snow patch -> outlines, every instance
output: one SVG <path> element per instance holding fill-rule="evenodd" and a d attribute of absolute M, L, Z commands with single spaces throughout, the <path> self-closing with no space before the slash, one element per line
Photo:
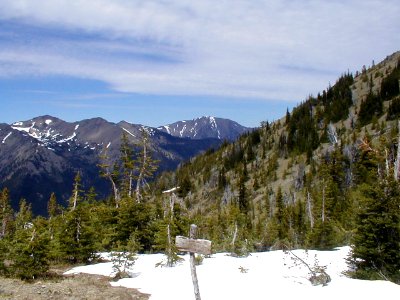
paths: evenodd
<path fill-rule="evenodd" d="M 3 144 L 5 144 L 5 142 L 7 139 L 12 133 L 11 131 L 10 133 L 9 133 L 3 138 L 2 143 Z"/>
<path fill-rule="evenodd" d="M 134 137 L 137 137 L 135 135 L 128 130 L 124 128 L 121 128 L 130 135 Z"/>
<path fill-rule="evenodd" d="M 31 129 L 33 129 L 33 128 L 35 124 L 35 123 L 34 121 L 30 127 L 15 127 L 18 126 L 22 126 L 23 124 L 22 122 L 18 122 L 13 124 L 15 126 L 10 126 L 14 129 L 22 132 L 27 132 L 30 136 L 31 134 Z"/>
<path fill-rule="evenodd" d="M 280 251 L 253 253 L 249 256 L 244 258 L 235 258 L 224 253 L 213 254 L 210 258 L 205 258 L 202 265 L 196 267 L 201 296 L 202 300 L 225 299 L 235 300 L 250 299 L 273 299 L 277 298 L 285 300 L 301 299 L 314 300 L 325 299 L 329 300 L 346 299 L 361 299 L 365 300 L 388 299 L 395 299 L 400 292 L 400 286 L 386 281 L 372 281 L 351 279 L 342 274 L 347 270 L 346 259 L 350 252 L 350 247 L 342 247 L 332 251 L 296 250 L 292 251 L 312 265 L 316 256 L 319 265 L 327 267 L 327 272 L 331 277 L 332 281 L 326 286 L 312 286 L 308 279 L 309 271 L 304 265 L 294 265 L 290 255 Z M 177 300 L 194 299 L 193 287 L 190 270 L 189 255 L 181 256 L 184 260 L 175 267 L 156 267 L 156 264 L 166 259 L 163 254 L 140 254 L 131 271 L 135 276 L 131 278 L 122 279 L 116 282 L 110 282 L 114 286 L 121 286 L 138 289 L 142 292 L 151 294 L 150 300 L 172 299 Z M 70 270 L 65 274 L 87 273 L 109 276 L 112 272 L 112 263 L 108 262 L 77 267 Z"/>
<path fill-rule="evenodd" d="M 53 122 L 51 119 L 47 119 L 46 121 L 45 119 L 45 123 L 48 125 Z"/>
<path fill-rule="evenodd" d="M 111 143 L 110 141 L 106 147 L 107 150 L 110 146 L 111 144 Z"/>
<path fill-rule="evenodd" d="M 75 126 L 74 131 L 76 131 L 79 127 L 80 125 L 79 124 Z"/>
<path fill-rule="evenodd" d="M 186 130 L 186 124 L 185 124 L 180 132 L 180 137 L 184 137 L 183 136 Z"/>
<path fill-rule="evenodd" d="M 168 190 L 163 191 L 162 193 L 170 193 L 175 191 L 179 189 L 181 187 L 174 187 Z"/>
<path fill-rule="evenodd" d="M 74 139 L 76 137 L 76 133 L 74 132 L 71 136 L 64 139 L 59 140 L 57 143 L 64 143 Z"/>
<path fill-rule="evenodd" d="M 164 126 L 163 126 L 166 130 L 168 134 L 171 134 L 170 129 L 168 125 Z"/>

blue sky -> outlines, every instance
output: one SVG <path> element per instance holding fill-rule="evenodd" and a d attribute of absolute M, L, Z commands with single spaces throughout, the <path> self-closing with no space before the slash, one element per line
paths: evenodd
<path fill-rule="evenodd" d="M 0 0 L 0 122 L 9 123 L 47 114 L 69 121 L 75 121 L 99 116 L 114 122 L 122 120 L 154 126 L 164 125 L 175 121 L 209 115 L 233 119 L 246 126 L 257 126 L 263 120 L 274 120 L 284 115 L 287 107 L 291 108 L 311 94 L 315 95 L 334 82 L 343 72 L 361 70 L 362 66 L 380 61 L 400 48 L 400 2 L 396 0 L 379 1 L 375 0 L 323 0 L 222 0 L 218 1 L 138 0 Z"/>

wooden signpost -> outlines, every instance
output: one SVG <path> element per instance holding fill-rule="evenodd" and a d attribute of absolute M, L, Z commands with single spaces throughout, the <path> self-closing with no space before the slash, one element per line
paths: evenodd
<path fill-rule="evenodd" d="M 211 241 L 207 240 L 200 239 L 196 239 L 197 227 L 194 223 L 190 227 L 189 238 L 184 237 L 180 236 L 176 236 L 176 245 L 177 249 L 181 251 L 185 251 L 190 253 L 190 265 L 193 284 L 194 288 L 195 298 L 197 300 L 201 300 L 198 282 L 196 271 L 195 262 L 195 253 L 204 254 L 202 255 L 207 255 L 211 254 Z"/>

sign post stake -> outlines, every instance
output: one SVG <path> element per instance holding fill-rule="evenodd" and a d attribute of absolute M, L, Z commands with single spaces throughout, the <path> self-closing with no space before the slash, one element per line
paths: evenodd
<path fill-rule="evenodd" d="M 190 253 L 190 264 L 192 280 L 194 288 L 195 298 L 197 300 L 201 300 L 198 282 L 196 271 L 195 260 L 195 253 L 199 253 L 205 255 L 211 255 L 211 241 L 202 239 L 196 239 L 197 231 L 197 226 L 194 224 L 190 225 L 189 238 L 181 236 L 176 236 L 176 245 L 177 249 L 181 251 L 185 251 Z"/>
<path fill-rule="evenodd" d="M 195 299 L 197 300 L 201 300 L 198 282 L 196 270 L 195 261 L 195 254 L 194 252 L 190 252 L 190 265 L 192 278 L 194 289 Z M 197 230 L 197 225 L 193 224 L 191 224 L 190 228 L 189 237 L 190 239 L 194 239 L 196 238 Z"/>

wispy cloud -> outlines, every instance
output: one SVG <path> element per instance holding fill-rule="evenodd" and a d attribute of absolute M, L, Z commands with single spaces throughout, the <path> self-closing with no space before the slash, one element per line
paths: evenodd
<path fill-rule="evenodd" d="M 373 59 L 377 61 L 394 51 L 400 44 L 400 36 L 397 31 L 400 26 L 400 3 L 396 0 L 379 1 L 375 0 L 324 1 L 310 0 L 272 0 L 266 1 L 224 0 L 220 1 L 136 0 L 57 0 L 1 0 L 0 21 L 15 25 L 6 27 L 5 32 L 0 29 L 0 76 L 45 75 L 66 75 L 103 81 L 116 91 L 160 95 L 202 95 L 299 101 L 309 93 L 319 91 L 348 68 L 353 72 Z"/>

